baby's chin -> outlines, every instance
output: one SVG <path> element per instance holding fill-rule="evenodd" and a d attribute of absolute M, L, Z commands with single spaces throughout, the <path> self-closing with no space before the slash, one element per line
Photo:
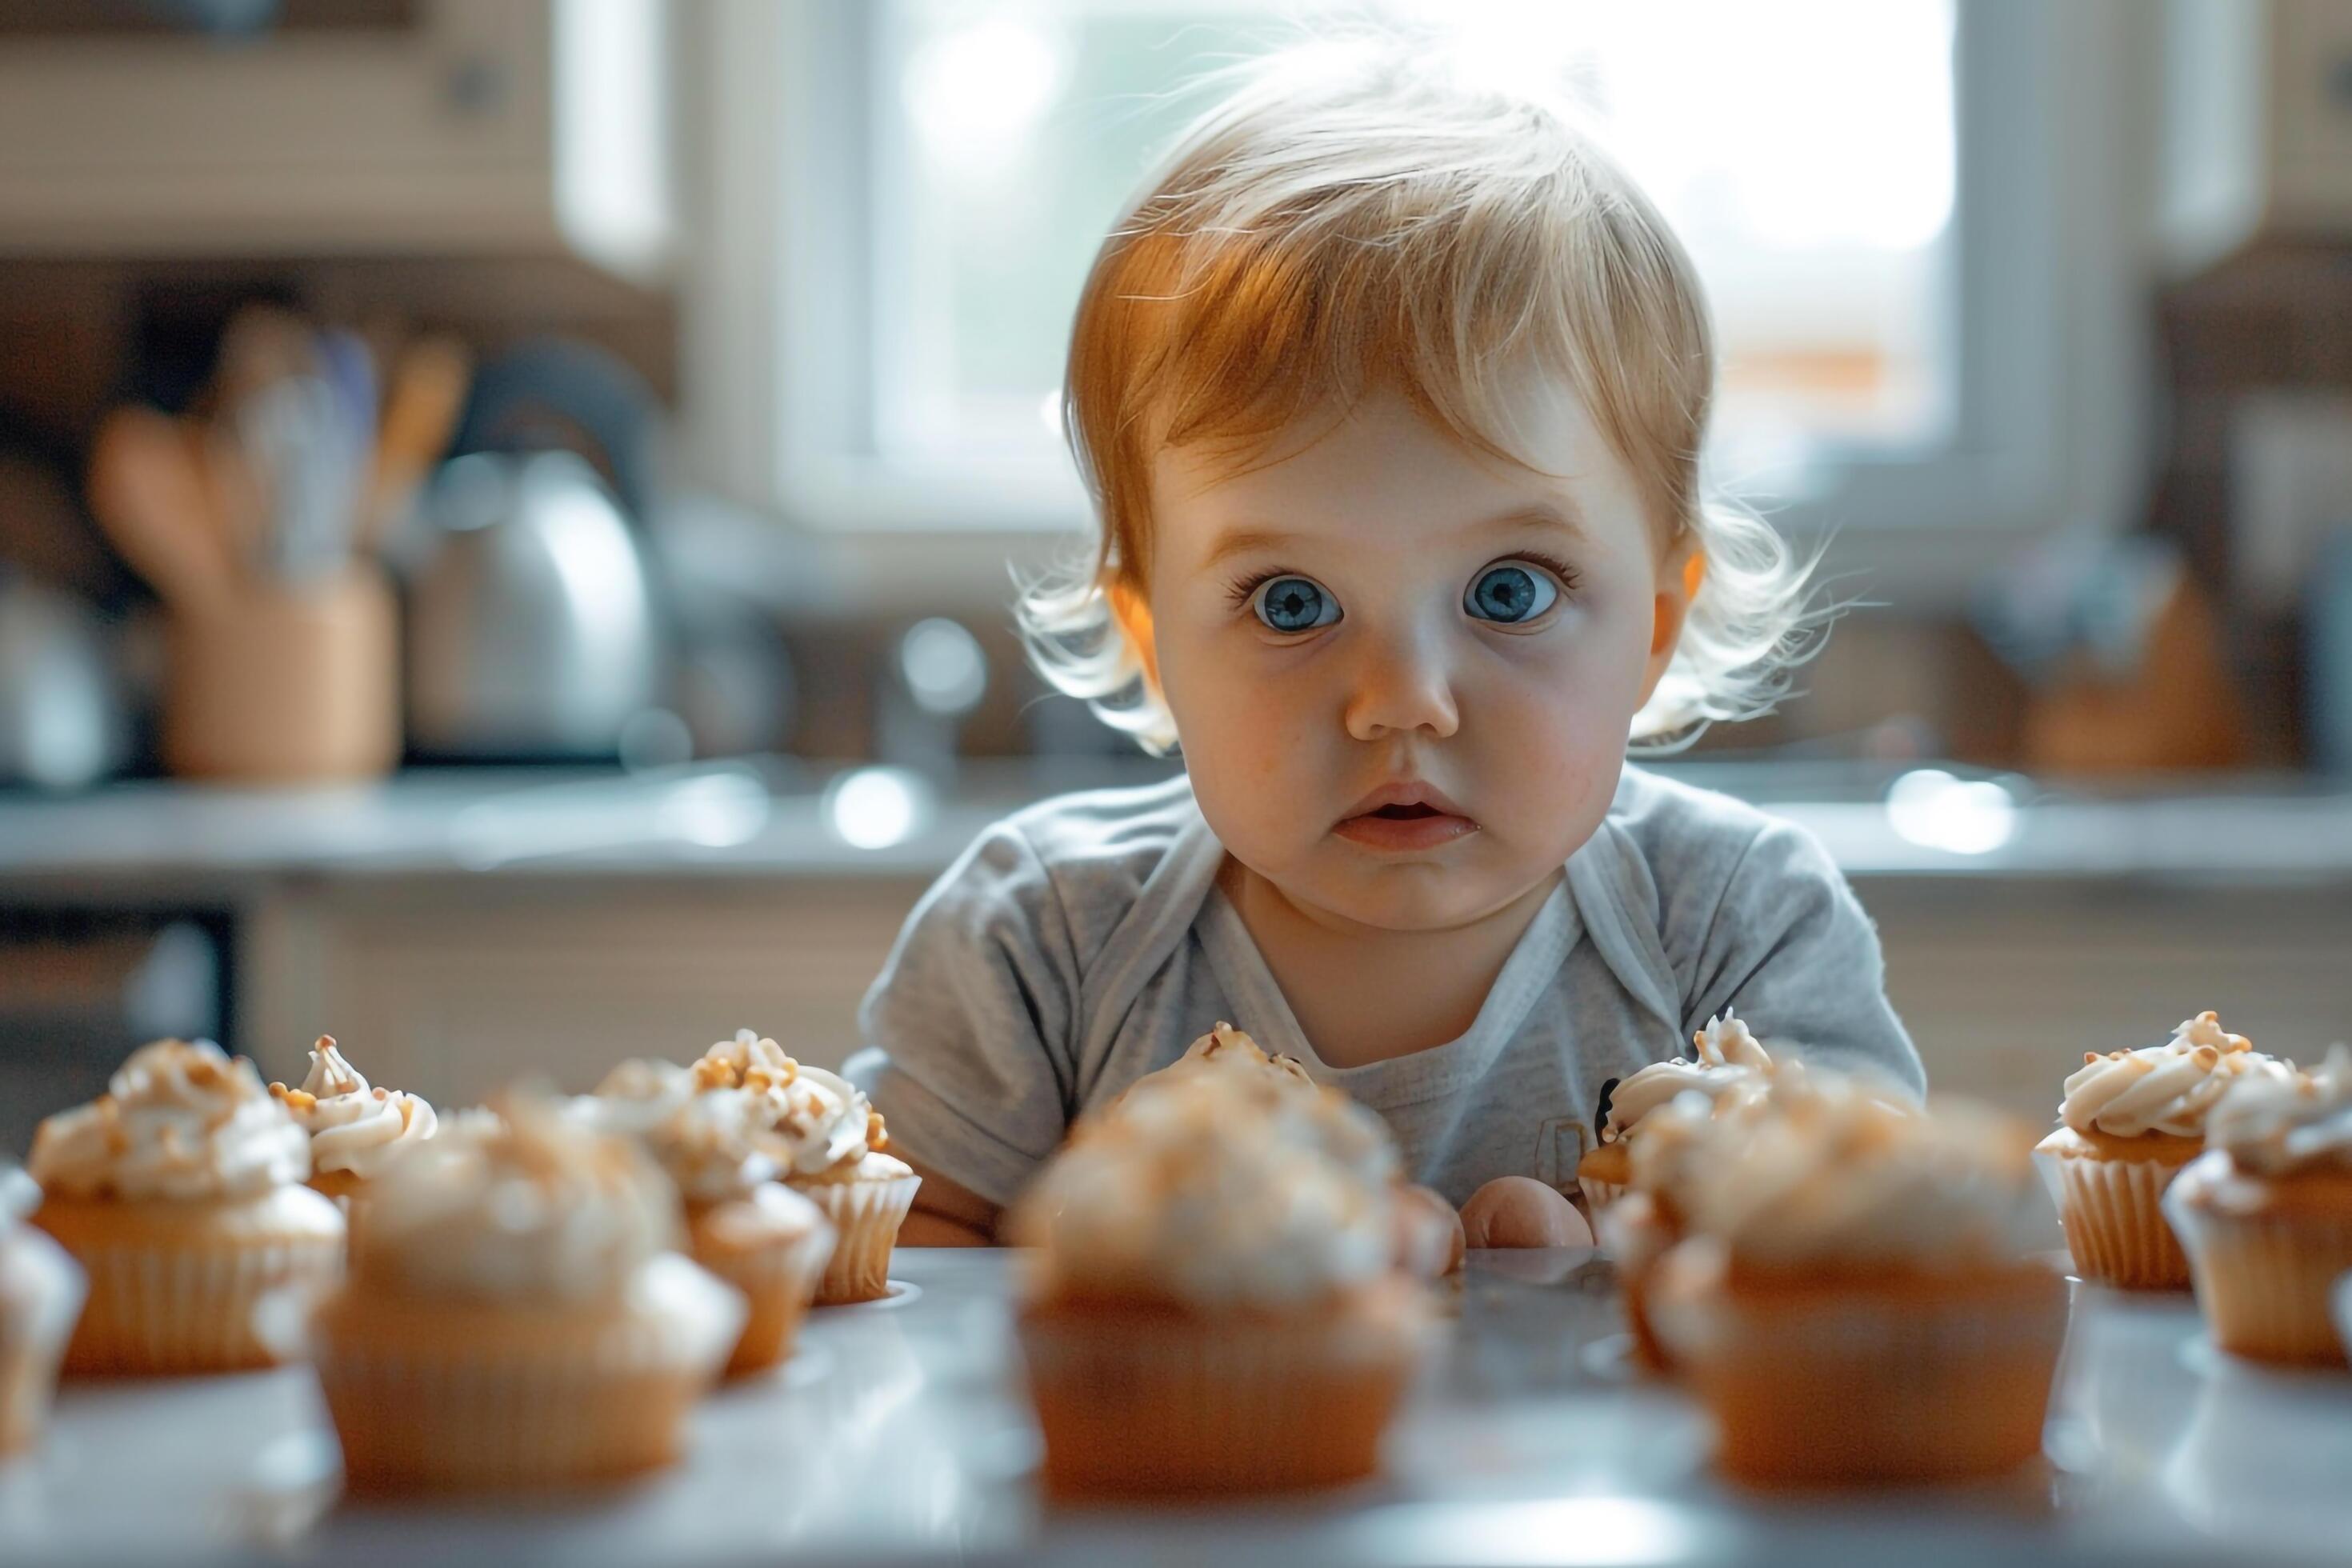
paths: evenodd
<path fill-rule="evenodd" d="M 1511 858 L 1448 857 L 1385 862 L 1349 853 L 1349 846 L 1335 840 L 1294 873 L 1270 879 L 1292 904 L 1310 910 L 1328 922 L 1395 933 L 1437 932 L 1468 926 L 1514 906 L 1556 880 L 1557 871 Z"/>

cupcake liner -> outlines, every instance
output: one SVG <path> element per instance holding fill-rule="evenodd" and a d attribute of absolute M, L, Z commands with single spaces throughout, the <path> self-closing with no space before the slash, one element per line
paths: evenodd
<path fill-rule="evenodd" d="M 826 1229 L 814 1229 L 803 1236 L 753 1249 L 695 1246 L 693 1260 L 744 1296 L 747 1310 L 744 1322 L 724 1370 L 727 1376 L 741 1376 L 771 1368 L 789 1357 L 795 1331 L 814 1299 L 833 1250 L 834 1237 Z"/>
<path fill-rule="evenodd" d="M 2231 1214 L 2188 1200 L 2189 1189 L 2177 1185 L 2165 1206 L 2189 1261 L 2198 1299 L 2216 1345 L 2236 1354 L 2266 1361 L 2343 1365 L 2347 1348 L 2330 1319 L 2330 1292 L 2338 1279 L 2352 1274 L 2352 1216 L 2301 1213 Z"/>
<path fill-rule="evenodd" d="M 84 1268 L 89 1283 L 87 1300 L 65 1354 L 68 1373 L 151 1374 L 246 1370 L 275 1365 L 279 1359 L 255 1331 L 254 1312 L 264 1297 L 287 1289 L 323 1292 L 341 1276 L 346 1254 L 342 1221 L 329 1200 L 299 1186 L 289 1186 L 255 1199 L 218 1204 L 51 1202 L 35 1214 L 34 1223 L 49 1231 Z"/>
<path fill-rule="evenodd" d="M 1382 1294 L 1369 1310 L 1283 1319 L 1193 1314 L 1172 1309 L 1066 1306 L 1025 1310 L 1017 1326 L 1027 1377 L 1045 1441 L 1044 1484 L 1056 1495 L 1097 1497 L 1213 1495 L 1308 1489 L 1355 1481 L 1377 1470 L 1381 1438 L 1411 1385 L 1426 1331 L 1416 1297 Z"/>
<path fill-rule="evenodd" d="M 877 1300 L 888 1294 L 888 1265 L 898 1230 L 910 1207 L 920 1179 L 909 1175 L 888 1178 L 788 1184 L 820 1207 L 835 1228 L 835 1244 L 814 1298 L 815 1306 L 838 1305 Z"/>
<path fill-rule="evenodd" d="M 321 1391 L 342 1447 L 346 1486 L 362 1493 L 525 1489 L 626 1477 L 668 1465 L 681 1454 L 686 1414 L 710 1384 L 738 1335 L 744 1307 L 731 1290 L 682 1257 L 667 1255 L 649 1263 L 626 1301 L 566 1310 L 494 1302 L 425 1301 L 349 1293 L 321 1309 L 311 1323 L 312 1353 Z"/>
<path fill-rule="evenodd" d="M 2163 1193 L 2183 1166 L 2164 1161 L 2063 1157 L 2038 1154 L 2053 1189 L 2070 1250 L 2080 1276 L 2087 1282 L 2126 1289 L 2186 1290 L 2191 1285 L 2188 1260 L 2162 1210 Z"/>
<path fill-rule="evenodd" d="M 1670 1360 L 1655 1331 L 1649 1307 L 1650 1280 L 1657 1263 L 1675 1239 L 1675 1232 L 1659 1215 L 1654 1200 L 1647 1194 L 1641 1194 L 1610 1206 L 1595 1216 L 1596 1238 L 1615 1267 L 1621 1289 L 1621 1298 L 1636 1363 L 1652 1373 L 1671 1371 Z"/>
<path fill-rule="evenodd" d="M 1685 1267 L 1685 1248 L 1662 1263 L 1652 1310 L 1660 1333 L 1719 1425 L 1721 1466 L 1731 1477 L 1756 1485 L 1837 1485 L 1948 1479 L 2000 1473 L 2036 1456 L 2068 1316 L 2067 1287 L 2054 1271 L 2032 1266 L 1948 1279 L 1921 1276 L 1728 1285 Z"/>
<path fill-rule="evenodd" d="M 0 1300 L 0 1458 L 31 1448 L 46 1425 L 64 1351 L 83 1304 L 87 1278 L 68 1254 L 46 1235 L 28 1227 L 0 1236 L 0 1247 L 16 1254 L 6 1261 L 9 1274 L 0 1286 L 16 1293 L 14 1301 Z"/>

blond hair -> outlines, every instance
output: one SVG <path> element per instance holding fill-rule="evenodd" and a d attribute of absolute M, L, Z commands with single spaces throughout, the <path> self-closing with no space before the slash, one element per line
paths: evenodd
<path fill-rule="evenodd" d="M 1716 357 L 1703 292 L 1687 255 L 1648 200 L 1555 103 L 1469 82 L 1406 41 L 1373 38 L 1296 47 L 1240 68 L 1233 94 L 1194 122 L 1099 249 L 1076 313 L 1064 396 L 1066 429 L 1101 527 L 1092 560 L 1062 578 L 1030 584 L 1019 605 L 1023 636 L 1043 676 L 1155 752 L 1174 744 L 1174 724 L 1113 614 L 1113 597 L 1148 590 L 1150 458 L 1160 447 L 1207 441 L 1240 456 L 1262 452 L 1294 421 L 1389 386 L 1468 448 L 1520 463 L 1499 394 L 1511 376 L 1528 371 L 1567 380 L 1633 478 L 1664 548 L 1687 546 L 1705 571 L 1669 668 L 1632 725 L 1629 741 L 1657 742 L 1769 710 L 1812 620 L 1805 604 L 1810 569 L 1755 512 L 1702 494 L 1698 458 L 1713 393 Z"/>

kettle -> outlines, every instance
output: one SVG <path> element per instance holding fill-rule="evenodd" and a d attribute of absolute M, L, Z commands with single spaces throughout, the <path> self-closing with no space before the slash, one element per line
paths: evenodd
<path fill-rule="evenodd" d="M 94 612 L 78 598 L 0 567 L 0 784 L 21 783 L 53 791 L 83 787 L 121 768 L 129 752 L 130 720 L 105 631 Z"/>
<path fill-rule="evenodd" d="M 421 506 L 422 559 L 410 572 L 406 635 L 406 705 L 410 751 L 425 757 L 468 761 L 607 761 L 618 753 L 630 723 L 667 697 L 666 610 L 641 530 L 650 398 L 624 366 L 584 344 L 546 343 L 518 350 L 483 370 L 455 446 L 460 451 L 436 474 Z M 603 459 L 604 473 L 573 447 L 583 445 Z"/>

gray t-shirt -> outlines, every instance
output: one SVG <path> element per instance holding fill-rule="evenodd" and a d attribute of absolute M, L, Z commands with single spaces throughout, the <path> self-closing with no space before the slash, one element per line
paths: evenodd
<path fill-rule="evenodd" d="M 1345 1068 L 1322 1064 L 1216 876 L 1224 857 L 1182 776 L 1148 788 L 1071 795 L 1028 808 L 987 829 L 916 906 L 860 1012 L 865 1047 L 846 1068 L 884 1113 L 901 1152 L 994 1203 L 1008 1204 L 1062 1142 L 1074 1118 L 1171 1060 L 1220 1020 L 1228 1020 L 1385 1117 L 1412 1173 L 1458 1205 L 1487 1179 L 1516 1173 L 1570 1188 L 1605 1084 L 1681 1051 L 1710 1016 L 1734 1007 L 1760 1037 L 1822 1064 L 1874 1069 L 1916 1091 L 1925 1085 L 1918 1057 L 1884 994 L 1882 953 L 1872 924 L 1826 852 L 1804 831 L 1735 800 L 1626 767 L 1607 816 L 1517 942 L 1469 1030 L 1457 1039 L 1396 1058 Z"/>

